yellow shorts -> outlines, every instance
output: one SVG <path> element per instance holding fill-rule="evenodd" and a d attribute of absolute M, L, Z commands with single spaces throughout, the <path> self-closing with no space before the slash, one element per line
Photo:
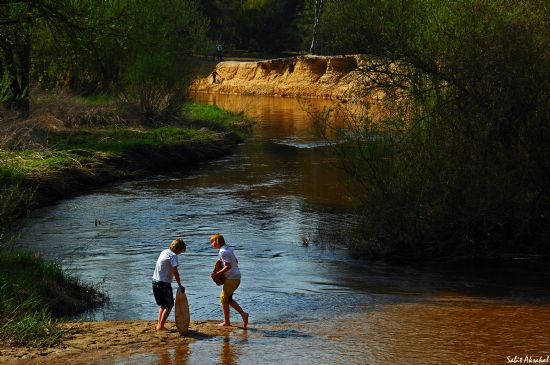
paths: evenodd
<path fill-rule="evenodd" d="M 235 291 L 238 287 L 240 283 L 240 279 L 225 279 L 222 290 L 220 296 L 220 302 L 222 305 L 226 305 L 233 301 L 232 296 Z"/>

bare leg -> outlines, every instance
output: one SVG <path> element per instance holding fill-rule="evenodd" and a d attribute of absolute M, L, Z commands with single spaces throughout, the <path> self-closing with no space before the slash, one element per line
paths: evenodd
<path fill-rule="evenodd" d="M 164 310 L 163 306 L 159 307 L 159 309 L 157 321 L 157 328 L 161 321 L 162 315 L 162 314 Z"/>
<path fill-rule="evenodd" d="M 163 329 L 161 325 L 163 316 L 166 308 L 163 306 L 162 305 L 159 309 L 158 318 L 156 328 L 157 332 L 158 331 Z"/>
<path fill-rule="evenodd" d="M 222 304 L 223 311 L 224 317 L 224 322 L 220 323 L 219 326 L 230 326 L 230 311 L 229 304 Z"/>
<path fill-rule="evenodd" d="M 165 325 L 167 319 L 171 311 L 172 307 L 173 306 L 162 306 L 159 310 L 158 325 L 157 323 L 156 329 L 157 331 L 161 331 L 166 330 Z"/>
<path fill-rule="evenodd" d="M 233 307 L 241 316 L 243 320 L 243 327 L 246 328 L 247 328 L 249 316 L 249 314 L 245 312 L 244 311 L 235 300 L 234 302 L 234 300 L 230 302 L 231 307 Z"/>

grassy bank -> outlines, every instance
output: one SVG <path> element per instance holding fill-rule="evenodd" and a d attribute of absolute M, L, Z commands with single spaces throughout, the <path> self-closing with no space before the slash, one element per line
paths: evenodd
<path fill-rule="evenodd" d="M 16 250 L 14 251 L 0 250 L 0 323 L 0 337 L 4 341 L 15 344 L 24 344 L 32 346 L 48 346 L 58 344 L 62 339 L 64 334 L 60 327 L 57 318 L 76 314 L 104 303 L 107 298 L 96 287 L 81 282 L 76 278 L 65 273 L 58 263 L 45 261 L 44 259 L 29 252 Z"/>
<path fill-rule="evenodd" d="M 58 262 L 49 262 L 29 252 L 12 249 L 10 242 L 21 220 L 33 207 L 50 203 L 99 184 L 119 179 L 139 176 L 165 169 L 183 168 L 204 160 L 225 155 L 247 134 L 251 124 L 240 115 L 226 112 L 216 107 L 191 103 L 184 104 L 180 113 L 168 123 L 150 123 L 128 117 L 115 101 L 107 97 L 77 98 L 57 98 L 49 96 L 35 107 L 36 112 L 27 120 L 5 118 L 0 125 L 0 341 L 14 344 L 30 346 L 51 346 L 61 342 L 65 334 L 59 325 L 60 318 L 77 314 L 106 302 L 106 296 L 95 287 L 67 274 Z"/>
<path fill-rule="evenodd" d="M 114 175 L 108 180 L 142 174 L 156 166 L 160 169 L 178 166 L 167 166 L 171 163 L 183 165 L 229 153 L 229 147 L 245 137 L 251 125 L 242 115 L 230 113 L 213 106 L 190 103 L 183 104 L 180 113 L 165 123 L 151 123 L 127 114 L 115 101 L 106 97 L 80 97 L 56 99 L 51 96 L 44 96 L 35 108 L 37 112 L 28 120 L 5 123 L 0 126 L 0 184 L 5 187 L 21 186 L 24 190 L 37 189 L 38 201 L 44 196 L 69 194 L 75 187 L 67 186 L 67 182 L 76 176 L 79 192 L 86 185 L 97 185 L 103 179 L 97 175 L 108 170 Z"/>

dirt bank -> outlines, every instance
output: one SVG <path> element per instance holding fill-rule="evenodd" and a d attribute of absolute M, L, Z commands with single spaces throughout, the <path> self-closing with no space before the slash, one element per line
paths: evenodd
<path fill-rule="evenodd" d="M 206 340 L 216 337 L 226 337 L 233 331 L 248 331 L 236 325 L 229 327 L 219 327 L 216 321 L 192 321 L 189 332 L 183 336 L 175 331 L 159 333 L 155 329 L 156 321 L 130 321 L 71 322 L 62 325 L 68 331 L 67 338 L 61 346 L 49 348 L 36 348 L 14 347 L 0 341 L 0 364 L 56 364 L 63 363 L 78 364 L 117 363 L 134 355 L 159 356 L 169 350 L 179 351 L 194 341 Z M 174 322 L 168 321 L 168 327 L 175 327 Z"/>
<path fill-rule="evenodd" d="M 205 67 L 203 71 L 202 77 L 197 78 L 191 87 L 192 91 L 258 95 L 276 95 L 294 97 L 311 97 L 340 99 L 349 97 L 355 90 L 366 82 L 360 67 L 366 64 L 367 58 L 362 55 L 349 55 L 347 56 L 301 56 L 252 62 L 245 62 L 231 61 L 221 62 L 209 68 Z M 217 75 L 215 84 L 213 81 L 212 72 L 215 68 Z"/>
<path fill-rule="evenodd" d="M 66 168 L 53 174 L 27 178 L 24 183 L 32 188 L 37 187 L 36 196 L 36 206 L 43 206 L 52 204 L 62 199 L 90 190 L 95 187 L 120 180 L 147 176 L 152 174 L 184 169 L 195 166 L 199 163 L 229 155 L 241 140 L 235 133 L 225 133 L 215 142 L 210 141 L 206 143 L 192 143 L 157 146 L 144 146 L 133 149 L 121 157 L 99 157 L 99 162 L 91 166 L 83 166 Z"/>

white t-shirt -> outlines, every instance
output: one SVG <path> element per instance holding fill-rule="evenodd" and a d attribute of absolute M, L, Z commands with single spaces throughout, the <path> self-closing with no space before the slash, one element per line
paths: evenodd
<path fill-rule="evenodd" d="M 174 275 L 173 268 L 178 266 L 178 256 L 174 252 L 169 249 L 164 249 L 161 253 L 158 258 L 153 276 L 153 280 L 169 283 L 171 283 Z"/>
<path fill-rule="evenodd" d="M 227 280 L 228 279 L 237 279 L 241 278 L 241 274 L 238 265 L 237 260 L 232 248 L 225 245 L 220 248 L 219 252 L 219 256 L 223 261 L 225 267 L 225 263 L 229 263 L 231 265 L 231 269 L 224 273 Z"/>

